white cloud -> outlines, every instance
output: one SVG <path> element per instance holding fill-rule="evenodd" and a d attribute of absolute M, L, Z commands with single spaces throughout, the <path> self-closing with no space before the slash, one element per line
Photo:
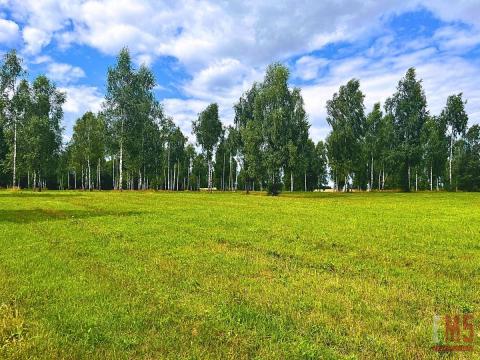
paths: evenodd
<path fill-rule="evenodd" d="M 37 54 L 43 47 L 49 44 L 51 37 L 49 33 L 43 30 L 28 26 L 23 29 L 23 38 L 26 45 L 26 49 L 25 47 L 26 52 L 33 54 Z"/>
<path fill-rule="evenodd" d="M 317 78 L 321 69 L 327 66 L 330 61 L 328 59 L 315 57 L 311 56 L 303 56 L 296 61 L 294 75 L 295 76 L 303 80 L 312 80 Z"/>
<path fill-rule="evenodd" d="M 422 79 L 427 98 L 429 109 L 432 114 L 439 114 L 446 102 L 447 97 L 452 94 L 463 92 L 466 99 L 468 99 L 466 109 L 469 114 L 471 123 L 480 123 L 480 91 L 478 87 L 477 80 L 480 73 L 480 63 L 476 62 L 472 63 L 458 56 L 442 53 L 429 47 L 403 55 L 395 55 L 383 58 L 379 61 L 366 55 L 359 55 L 354 58 L 330 62 L 330 72 L 315 84 L 302 87 L 307 112 L 313 125 L 312 137 L 326 135 L 320 129 L 326 128 L 326 103 L 338 90 L 339 86 L 344 84 L 350 79 L 354 77 L 360 80 L 361 89 L 366 96 L 365 99 L 366 111 L 370 111 L 375 102 L 381 102 L 382 106 L 387 98 L 392 95 L 399 81 L 405 74 L 408 68 L 412 66 L 416 67 L 418 79 Z"/>
<path fill-rule="evenodd" d="M 439 44 L 440 49 L 445 50 L 452 52 L 455 51 L 464 52 L 469 50 L 480 44 L 480 31 L 476 30 L 469 30 L 463 29 L 453 26 L 447 26 L 440 29 L 435 33 L 434 38 Z"/>
<path fill-rule="evenodd" d="M 189 139 L 194 143 L 194 139 L 191 133 L 192 129 L 191 124 L 193 120 L 197 119 L 199 113 L 203 110 L 208 106 L 209 102 L 204 100 L 188 99 L 182 99 L 168 98 L 163 101 L 165 111 L 166 115 L 174 117 L 175 122 Z"/>
<path fill-rule="evenodd" d="M 181 2 L 161 1 L 134 1 L 124 0 L 84 1 L 74 0 L 66 2 L 47 0 L 10 0 L 9 7 L 15 18 L 24 23 L 23 36 L 29 51 L 35 53 L 55 39 L 65 43 L 79 43 L 89 45 L 107 54 L 115 54 L 123 45 L 128 45 L 136 55 L 157 57 L 161 55 L 175 56 L 183 63 L 192 68 L 226 57 L 240 59 L 249 65 L 269 62 L 273 59 L 283 59 L 291 55 L 312 50 L 334 41 L 357 38 L 383 16 L 391 12 L 405 2 L 393 1 L 388 3 L 353 0 L 340 3 L 333 1 L 312 2 L 307 0 L 286 2 L 229 1 L 224 3 L 190 0 Z"/>
<path fill-rule="evenodd" d="M 74 113 L 82 113 L 87 111 L 91 111 L 96 112 L 100 110 L 102 102 L 104 97 L 96 87 L 84 86 L 70 86 L 66 87 L 60 87 L 59 90 L 66 92 L 67 96 L 67 100 L 64 106 L 65 112 Z"/>
<path fill-rule="evenodd" d="M 53 61 L 51 57 L 47 55 L 41 55 L 34 57 L 31 61 L 31 63 L 36 64 L 41 64 L 48 63 Z"/>
<path fill-rule="evenodd" d="M 64 122 L 67 137 L 70 136 L 73 125 L 77 118 L 87 111 L 98 112 L 101 108 L 104 97 L 96 87 L 86 86 L 72 86 L 60 87 L 59 90 L 66 93 L 67 99 L 63 108 L 65 113 Z"/>
<path fill-rule="evenodd" d="M 0 17 L 0 43 L 9 45 L 17 42 L 19 38 L 19 26 L 14 22 L 9 20 L 1 19 Z"/>
<path fill-rule="evenodd" d="M 448 1 L 436 0 L 438 1 L 427 1 L 424 5 L 442 19 L 446 21 L 458 21 L 458 20 L 474 25 L 479 28 L 480 24 L 480 2 L 476 0 L 458 0 L 453 3 Z"/>
<path fill-rule="evenodd" d="M 66 84 L 77 81 L 79 79 L 85 77 L 85 72 L 79 67 L 73 66 L 69 64 L 53 62 L 48 65 L 47 70 L 47 74 L 49 78 L 62 84 Z"/>
<path fill-rule="evenodd" d="M 161 56 L 173 56 L 190 78 L 177 86 L 188 99 L 165 99 L 166 112 L 174 116 L 184 130 L 189 131 L 190 123 L 207 104 L 214 101 L 219 103 L 222 119 L 230 123 L 233 117 L 232 105 L 253 81 L 261 79 L 266 64 L 275 61 L 287 61 L 298 58 L 291 72 L 297 79 L 315 83 L 303 87 L 306 107 L 313 124 L 312 133 L 314 137 L 323 137 L 325 133 L 325 103 L 342 83 L 353 77 L 360 79 L 369 107 L 375 101 L 382 101 L 392 93 L 398 80 L 409 66 L 418 66 L 419 77 L 423 77 L 432 110 L 437 113 L 449 92 L 463 91 L 470 100 L 468 108 L 472 117 L 479 112 L 474 102 L 480 103 L 475 81 L 480 72 L 478 62 L 462 60 L 461 55 L 480 44 L 480 2 L 476 0 L 459 0 L 454 4 L 440 0 L 425 1 L 415 0 L 369 1 L 357 0 L 333 1 L 275 1 L 235 0 L 224 2 L 201 0 L 172 1 L 94 0 L 57 1 L 53 0 L 0 0 L 0 4 L 6 3 L 13 20 L 20 24 L 26 53 L 39 56 L 42 49 L 53 42 L 62 49 L 78 44 L 90 46 L 105 54 L 114 55 L 125 45 L 129 47 L 136 63 L 152 64 Z M 382 25 L 390 16 L 422 7 L 428 9 L 438 17 L 455 24 L 437 31 L 433 39 L 419 38 L 400 45 L 395 42 L 395 34 L 386 32 Z M 377 39 L 370 49 L 346 59 L 325 59 L 312 56 L 313 52 L 332 42 L 347 41 L 355 45 L 376 37 Z M 101 97 L 96 88 L 70 86 L 73 96 L 67 108 L 82 111 Z M 68 84 L 84 76 L 82 69 L 65 64 L 56 64 L 64 67 L 51 72 L 61 83 Z"/>
<path fill-rule="evenodd" d="M 216 62 L 198 72 L 194 73 L 192 81 L 188 82 L 184 87 L 185 92 L 189 95 L 193 97 L 214 99 L 214 101 L 221 101 L 226 98 L 239 97 L 255 80 L 259 80 L 263 75 L 252 68 L 243 64 L 237 59 L 226 58 Z"/>

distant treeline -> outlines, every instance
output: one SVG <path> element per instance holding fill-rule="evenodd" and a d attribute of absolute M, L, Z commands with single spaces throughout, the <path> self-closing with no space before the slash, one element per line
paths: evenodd
<path fill-rule="evenodd" d="M 347 191 L 352 188 L 364 190 L 400 189 L 407 190 L 480 190 L 480 126 L 467 127 L 468 119 L 462 94 L 450 96 L 443 111 L 437 116 L 430 115 L 421 82 L 417 79 L 413 68 L 400 80 L 395 93 L 386 102 L 383 110 L 380 104 L 375 104 L 371 112 L 365 115 L 364 97 L 358 80 L 353 79 L 339 89 L 327 103 L 327 121 L 332 129 L 325 142 L 314 143 L 309 137 L 309 124 L 300 90 L 288 86 L 289 70 L 277 62 L 268 67 L 263 82 L 254 84 L 234 106 L 234 126 L 221 125 L 217 103 L 209 105 L 192 124 L 197 146 L 193 145 L 165 112 L 154 94 L 155 80 L 152 71 L 145 66 L 134 68 L 128 49 L 122 49 L 114 66 L 108 69 L 105 100 L 99 113 L 88 112 L 76 121 L 70 141 L 62 144 L 62 108 L 66 98 L 46 76 L 39 76 L 30 84 L 26 79 L 21 60 L 13 50 L 5 55 L 0 70 L 0 187 L 13 187 L 72 189 L 119 189 L 196 190 L 202 188 L 215 188 L 219 190 L 265 190 L 274 195 L 285 189 L 309 191 L 326 188 L 330 178 L 336 190 Z"/>

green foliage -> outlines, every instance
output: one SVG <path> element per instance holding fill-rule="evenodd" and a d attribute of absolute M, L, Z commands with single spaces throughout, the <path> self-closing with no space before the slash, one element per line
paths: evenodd
<path fill-rule="evenodd" d="M 92 169 L 102 165 L 105 159 L 105 147 L 106 125 L 103 116 L 97 116 L 91 112 L 86 112 L 81 118 L 77 120 L 73 128 L 73 133 L 71 141 L 69 145 L 71 165 L 74 170 L 79 173 L 86 173 L 86 176 L 82 179 L 82 184 L 89 189 L 93 189 L 92 176 Z M 97 177 L 97 188 L 100 188 L 99 180 Z M 86 185 L 83 182 L 86 177 Z"/>
<path fill-rule="evenodd" d="M 417 167 L 420 163 L 422 155 L 422 148 L 420 140 L 423 127 L 428 117 L 427 104 L 421 81 L 416 79 L 416 73 L 414 68 L 409 68 L 404 78 L 398 82 L 397 90 L 391 98 L 387 99 L 385 106 L 386 112 L 392 116 L 394 129 L 394 137 L 399 165 L 401 183 L 404 190 L 411 191 L 411 176 L 412 168 Z"/>
<path fill-rule="evenodd" d="M 213 103 L 200 113 L 198 119 L 192 123 L 193 132 L 196 136 L 197 142 L 202 148 L 205 154 L 208 165 L 208 189 L 211 190 L 213 186 L 212 181 L 212 158 L 214 150 L 216 149 L 220 138 L 223 132 L 223 128 L 218 115 L 218 104 Z"/>
<path fill-rule="evenodd" d="M 134 68 L 128 49 L 124 48 L 120 53 L 114 67 L 109 68 L 107 76 L 107 92 L 105 97 L 104 110 L 108 128 L 107 132 L 110 136 L 107 145 L 115 164 L 117 159 L 118 178 L 116 182 L 116 188 L 123 189 L 126 184 L 128 188 L 133 189 L 136 183 L 138 189 L 145 188 L 148 181 L 159 187 L 160 181 L 160 162 L 158 158 L 162 153 L 164 145 L 161 141 L 163 139 L 160 127 L 165 120 L 162 107 L 156 100 L 153 93 L 155 82 L 153 74 L 147 67 L 141 66 L 138 70 Z M 122 173 L 126 170 L 126 176 Z"/>
<path fill-rule="evenodd" d="M 238 142 L 239 146 L 238 151 L 243 163 L 243 170 L 248 190 L 254 181 L 267 184 L 267 190 L 274 196 L 282 189 L 282 173 L 287 172 L 293 176 L 294 171 L 304 173 L 306 165 L 301 155 L 305 155 L 309 127 L 300 90 L 295 88 L 291 90 L 288 85 L 289 71 L 285 66 L 277 63 L 269 66 L 263 82 L 255 85 L 245 93 L 234 107 L 235 111 L 235 123 L 240 137 Z"/>
<path fill-rule="evenodd" d="M 11 91 L 10 95 L 15 93 L 15 89 L 17 80 L 21 77 L 25 75 L 25 71 L 23 67 L 23 61 L 17 54 L 16 50 L 12 50 L 4 54 L 2 64 L 0 68 L 0 92 L 3 98 L 8 97 L 7 91 Z"/>
<path fill-rule="evenodd" d="M 340 87 L 339 92 L 334 94 L 332 100 L 327 101 L 327 122 L 331 126 L 332 130 L 327 139 L 327 150 L 334 181 L 338 185 L 348 187 L 349 178 L 358 178 L 360 171 L 359 166 L 361 162 L 362 149 L 366 128 L 364 109 L 364 96 L 360 89 L 360 84 L 358 80 L 352 79 L 347 84 Z"/>
<path fill-rule="evenodd" d="M 197 142 L 203 149 L 208 160 L 210 160 L 217 145 L 223 130 L 222 129 L 222 125 L 219 119 L 218 110 L 218 105 L 215 103 L 208 105 L 205 110 L 200 113 L 198 119 L 192 123 L 193 132 L 197 138 Z"/>
<path fill-rule="evenodd" d="M 193 133 L 204 154 L 196 154 L 195 149 L 173 120 L 165 115 L 161 103 L 155 98 L 154 89 L 156 82 L 152 71 L 144 65 L 137 68 L 133 65 L 128 48 L 120 50 L 115 65 L 108 69 L 105 100 L 100 114 L 87 113 L 78 121 L 70 144 L 62 144 L 62 128 L 63 108 L 66 98 L 46 76 L 39 76 L 31 83 L 22 79 L 25 74 L 22 63 L 15 51 L 8 52 L 3 58 L 0 69 L 0 185 L 30 185 L 41 186 L 76 187 L 77 179 L 83 188 L 92 188 L 91 172 L 96 172 L 93 182 L 97 188 L 186 190 L 205 187 L 226 190 L 264 190 L 275 195 L 286 189 L 310 191 L 327 187 L 330 179 L 336 190 L 434 189 L 477 189 L 476 180 L 475 140 L 467 139 L 468 118 L 462 93 L 449 96 L 445 107 L 439 116 L 430 116 L 421 80 L 417 80 L 415 68 L 410 68 L 398 84 L 396 91 L 384 104 L 385 113 L 377 102 L 369 114 L 365 116 L 364 97 L 358 80 L 352 79 L 340 88 L 327 103 L 327 121 L 331 128 L 326 140 L 316 144 L 309 138 L 309 123 L 300 89 L 289 87 L 289 69 L 278 62 L 268 66 L 263 81 L 252 85 L 234 105 L 234 126 L 224 127 L 220 121 L 218 104 L 210 104 L 192 124 Z"/>
<path fill-rule="evenodd" d="M 455 177 L 453 173 L 453 167 L 455 148 L 455 144 L 458 139 L 459 135 L 464 136 L 467 129 L 468 117 L 465 111 L 464 107 L 466 103 L 462 98 L 462 93 L 456 95 L 452 95 L 448 97 L 446 105 L 440 116 L 442 121 L 448 129 L 449 147 L 449 154 L 448 158 L 449 164 L 449 172 L 448 181 L 450 189 L 453 189 L 455 185 Z"/>
<path fill-rule="evenodd" d="M 458 148 L 459 157 L 456 162 L 456 173 L 458 177 L 458 189 L 466 191 L 480 191 L 480 127 L 478 124 L 471 126 L 466 134 L 465 139 L 460 141 Z"/>

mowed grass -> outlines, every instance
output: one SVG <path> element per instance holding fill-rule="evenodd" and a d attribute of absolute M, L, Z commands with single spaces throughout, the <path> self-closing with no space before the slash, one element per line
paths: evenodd
<path fill-rule="evenodd" d="M 16 192 L 0 191 L 0 358 L 179 359 L 326 359 L 446 358 L 431 351 L 433 314 L 477 312 L 480 300 L 480 194 L 456 193 L 422 193 L 284 194 L 279 197 L 237 193 L 95 192 Z M 479 356 L 480 328 L 476 322 L 475 356 Z M 471 358 L 473 354 L 459 354 L 455 357 Z"/>

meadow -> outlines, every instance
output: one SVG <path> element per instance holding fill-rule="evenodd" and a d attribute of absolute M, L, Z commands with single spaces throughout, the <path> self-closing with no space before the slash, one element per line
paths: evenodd
<path fill-rule="evenodd" d="M 45 191 L 41 193 L 0 191 L 0 358 L 97 359 L 385 359 L 389 358 L 424 359 L 446 358 L 432 351 L 432 318 L 436 314 L 477 312 L 480 303 L 480 194 L 468 193 L 285 193 L 278 197 L 244 193 L 94 192 Z M 475 353 L 457 354 L 455 358 L 480 356 L 480 328 L 476 322 Z"/>

